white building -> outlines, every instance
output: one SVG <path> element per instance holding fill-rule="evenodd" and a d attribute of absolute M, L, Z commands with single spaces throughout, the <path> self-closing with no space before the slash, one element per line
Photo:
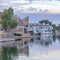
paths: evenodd
<path fill-rule="evenodd" d="M 53 29 L 52 25 L 46 24 L 33 23 L 30 23 L 29 26 L 29 32 L 33 32 L 35 34 L 39 33 L 44 34 L 48 34 L 52 33 L 52 29 Z"/>

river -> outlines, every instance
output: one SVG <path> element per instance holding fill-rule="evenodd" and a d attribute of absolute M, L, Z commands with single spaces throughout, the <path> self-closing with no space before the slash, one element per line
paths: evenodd
<path fill-rule="evenodd" d="M 4 57 L 4 53 L 3 52 L 5 51 L 5 52 L 7 52 L 7 55 L 5 55 L 6 58 L 5 59 L 2 58 L 2 60 L 60 60 L 60 37 L 58 36 L 57 38 L 56 36 L 50 36 L 50 35 L 48 35 L 46 36 L 45 34 L 44 36 L 41 36 L 40 40 L 39 38 L 35 39 L 31 41 L 25 45 L 22 46 L 26 46 L 24 48 L 21 48 L 21 46 L 20 46 L 21 44 L 20 43 L 17 43 L 17 46 L 16 45 L 14 46 L 15 48 L 12 48 L 10 49 L 10 48 L 7 48 L 7 49 L 5 48 L 5 50 L 4 51 L 2 51 L 2 53 L 1 53 L 2 57 Z M 16 49 L 16 48 L 18 48 Z M 19 47 L 18 46 L 19 46 Z M 3 53 L 3 54 L 2 54 Z M 6 53 L 5 54 L 6 54 Z"/>

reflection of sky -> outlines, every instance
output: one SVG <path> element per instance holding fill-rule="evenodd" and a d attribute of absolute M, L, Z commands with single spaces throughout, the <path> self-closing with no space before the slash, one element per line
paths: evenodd
<path fill-rule="evenodd" d="M 33 40 L 35 41 L 31 43 L 29 43 L 29 49 L 28 47 L 29 52 L 29 56 L 22 55 L 18 55 L 18 58 L 15 60 L 60 60 L 60 43 L 58 38 L 57 37 L 55 43 L 52 39 L 51 42 L 52 40 L 52 44 L 48 46 L 43 46 L 40 44 L 41 43 L 39 42 L 43 40 L 38 40 L 40 41 L 37 43 L 37 40 Z M 49 36 L 44 35 L 47 37 L 53 38 L 51 37 L 53 36 L 47 35 Z M 50 39 L 46 40 L 49 41 L 49 40 Z M 45 41 L 43 41 L 43 42 L 44 42 Z"/>
<path fill-rule="evenodd" d="M 47 47 L 42 47 L 38 44 L 33 44 L 31 45 L 30 43 L 29 48 L 29 56 L 25 56 L 21 55 L 23 56 L 19 55 L 18 54 L 18 58 L 15 60 L 60 60 L 60 49 L 51 49 L 50 47 L 50 49 Z M 58 45 L 57 44 L 57 46 L 58 46 Z"/>
<path fill-rule="evenodd" d="M 35 60 L 33 59 L 38 60 L 60 60 L 60 56 L 59 58 L 60 54 L 60 49 L 55 49 L 47 48 L 46 46 L 46 48 L 38 46 L 39 45 L 32 45 L 34 46 L 30 47 L 30 58 L 32 58 L 32 60 Z"/>
<path fill-rule="evenodd" d="M 52 39 L 51 42 L 52 40 L 52 45 L 46 46 L 48 47 L 42 46 L 38 43 L 35 43 L 34 41 L 34 43 L 29 45 L 29 54 L 31 59 L 32 57 L 32 60 L 35 60 L 33 59 L 38 60 L 60 60 L 60 56 L 59 58 L 60 54 L 60 42 L 58 40 L 57 38 L 55 42 L 54 43 Z M 51 36 L 50 38 L 52 38 Z M 48 38 L 48 40 L 49 40 L 49 39 Z"/>

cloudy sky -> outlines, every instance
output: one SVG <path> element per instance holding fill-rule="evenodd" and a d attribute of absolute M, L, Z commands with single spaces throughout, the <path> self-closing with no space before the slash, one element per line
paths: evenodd
<path fill-rule="evenodd" d="M 58 24 L 60 23 L 60 0 L 0 0 L 0 12 L 7 8 L 12 7 L 14 9 L 14 13 L 20 16 L 20 17 L 24 17 L 28 15 L 29 15 L 30 19 L 29 18 L 30 22 L 36 22 L 34 21 L 38 22 L 36 21 L 43 19 L 41 20 L 46 19 L 48 19 L 52 21 L 53 23 Z"/>

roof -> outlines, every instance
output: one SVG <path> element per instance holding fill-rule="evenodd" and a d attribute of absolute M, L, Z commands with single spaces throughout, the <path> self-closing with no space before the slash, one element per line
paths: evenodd
<path fill-rule="evenodd" d="M 44 24 L 34 23 L 29 23 L 29 25 L 36 26 L 52 26 L 48 24 Z"/>
<path fill-rule="evenodd" d="M 22 19 L 19 19 L 19 23 L 18 21 L 19 26 L 23 26 L 23 22 Z"/>

